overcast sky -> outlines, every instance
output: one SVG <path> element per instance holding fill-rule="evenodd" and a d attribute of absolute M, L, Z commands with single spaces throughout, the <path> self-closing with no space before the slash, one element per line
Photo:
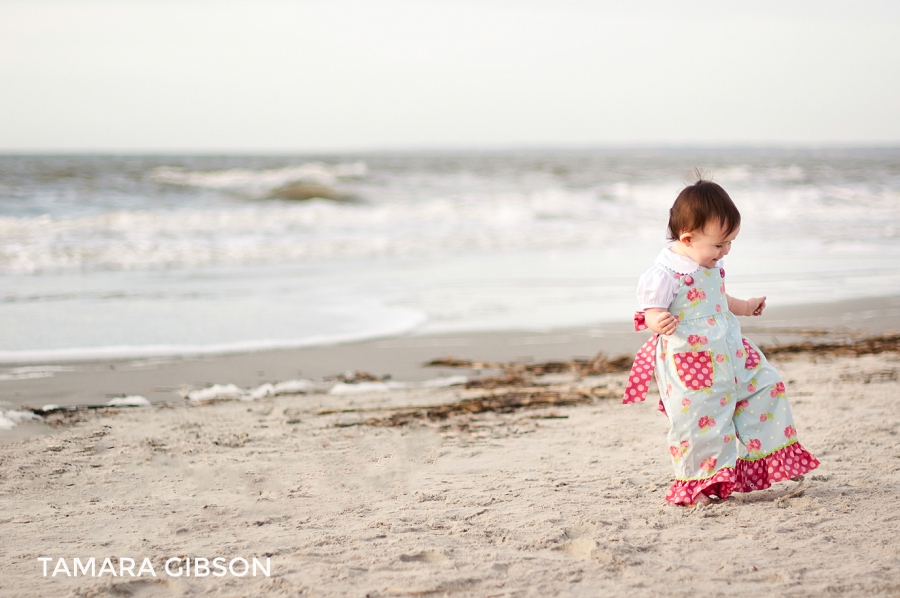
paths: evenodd
<path fill-rule="evenodd" d="M 0 0 L 0 151 L 264 151 L 643 144 L 898 144 L 900 135 L 900 1 L 763 0 L 749 1 L 425 0 Z"/>

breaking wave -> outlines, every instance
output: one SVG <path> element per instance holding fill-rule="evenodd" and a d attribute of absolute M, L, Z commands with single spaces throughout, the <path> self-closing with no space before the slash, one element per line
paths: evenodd
<path fill-rule="evenodd" d="M 150 173 L 150 178 L 158 182 L 175 185 L 213 189 L 252 192 L 263 192 L 292 182 L 303 181 L 325 184 L 333 184 L 339 180 L 364 177 L 369 172 L 365 162 L 340 163 L 332 166 L 321 162 L 310 162 L 297 166 L 259 170 L 243 168 L 204 171 L 190 170 L 181 167 L 163 166 L 153 169 Z"/>

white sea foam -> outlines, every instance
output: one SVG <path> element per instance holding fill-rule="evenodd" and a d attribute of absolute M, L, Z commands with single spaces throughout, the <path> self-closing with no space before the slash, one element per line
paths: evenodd
<path fill-rule="evenodd" d="M 249 392 L 250 393 L 244 396 L 245 400 L 257 400 L 263 398 L 270 397 L 275 395 L 275 387 L 270 383 L 266 383 Z"/>
<path fill-rule="evenodd" d="M 0 381 L 11 381 L 46 378 L 53 377 L 55 373 L 60 372 L 72 371 L 77 369 L 69 366 L 42 365 L 38 366 L 29 366 L 13 368 L 4 373 L 0 374 Z"/>
<path fill-rule="evenodd" d="M 440 388 L 463 384 L 469 379 L 464 376 L 449 376 L 429 380 L 419 384 L 413 384 L 396 381 L 332 382 L 301 379 L 284 381 L 273 384 L 266 383 L 254 388 L 241 388 L 232 383 L 212 385 L 202 389 L 184 389 L 181 394 L 184 399 L 197 403 L 215 400 L 229 400 L 252 401 L 275 396 L 321 392 L 333 395 L 350 395 L 387 392 L 419 386 L 427 388 Z M 106 405 L 119 406 L 131 406 L 150 405 L 143 397 L 129 397 L 110 401 Z"/>
<path fill-rule="evenodd" d="M 216 384 L 206 388 L 187 392 L 185 398 L 193 402 L 200 402 L 214 400 L 228 400 L 241 399 L 245 397 L 245 391 L 233 384 Z"/>
<path fill-rule="evenodd" d="M 253 389 L 249 389 L 245 390 L 241 400 L 248 400 L 252 401 L 264 398 L 284 395 L 303 394 L 322 390 L 328 387 L 328 384 L 318 383 L 308 380 L 290 380 L 274 384 L 270 383 L 265 383 Z"/>
<path fill-rule="evenodd" d="M 312 381 L 303 379 L 278 382 L 273 387 L 272 396 L 290 394 L 303 394 L 315 391 L 319 388 L 319 385 Z"/>
<path fill-rule="evenodd" d="M 242 389 L 234 384 L 216 384 L 202 389 L 186 390 L 181 395 L 186 399 L 193 402 L 201 402 L 213 400 L 229 400 L 252 401 L 275 396 L 295 394 L 304 394 L 315 391 L 323 391 L 331 386 L 330 384 L 301 379 L 280 382 L 275 384 L 265 383 L 255 388 Z"/>
<path fill-rule="evenodd" d="M 105 405 L 117 407 L 148 407 L 152 404 L 144 397 L 136 395 L 115 398 L 107 402 Z"/>
<path fill-rule="evenodd" d="M 0 430 L 9 430 L 26 421 L 39 421 L 42 419 L 35 414 L 29 411 L 7 410 L 0 409 Z"/>
<path fill-rule="evenodd" d="M 330 389 L 329 394 L 336 395 L 349 395 L 386 392 L 407 387 L 406 383 L 396 382 L 364 382 L 350 383 L 342 382 L 336 384 Z"/>
<path fill-rule="evenodd" d="M 212 385 L 202 389 L 184 389 L 181 394 L 183 398 L 195 403 L 217 400 L 255 401 L 260 399 L 282 395 L 303 394 L 314 392 L 321 392 L 333 395 L 350 395 L 374 393 L 381 393 L 418 386 L 435 388 L 444 387 L 465 383 L 468 379 L 463 376 L 450 376 L 430 380 L 418 385 L 396 381 L 332 382 L 307 380 L 303 379 L 283 381 L 274 384 L 266 383 L 254 388 L 241 388 L 232 383 Z M 139 400 L 143 397 L 129 397 L 125 399 L 115 399 L 106 404 L 122 406 L 132 404 L 126 401 L 132 399 Z"/>

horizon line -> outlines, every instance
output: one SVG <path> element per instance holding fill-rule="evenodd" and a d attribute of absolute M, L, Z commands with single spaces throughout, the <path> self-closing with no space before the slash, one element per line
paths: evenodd
<path fill-rule="evenodd" d="M 888 142 L 845 141 L 811 142 L 807 141 L 785 142 L 642 142 L 566 143 L 480 144 L 410 145 L 331 148 L 184 148 L 47 148 L 35 149 L 13 148 L 0 148 L 0 156 L 160 156 L 183 155 L 210 156 L 251 156 L 367 154 L 417 153 L 500 152 L 623 150 L 833 150 L 881 150 L 900 149 L 900 140 Z"/>

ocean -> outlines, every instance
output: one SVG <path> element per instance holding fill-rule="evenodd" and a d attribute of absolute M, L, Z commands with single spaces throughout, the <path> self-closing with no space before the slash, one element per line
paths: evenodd
<path fill-rule="evenodd" d="M 535 330 L 631 321 L 636 280 L 664 245 L 667 210 L 696 167 L 725 187 L 743 214 L 742 231 L 726 260 L 732 295 L 767 295 L 770 306 L 896 294 L 900 288 L 900 149 L 649 148 L 645 149 L 522 150 L 255 156 L 0 155 L 0 363 L 21 363 L 219 353 L 316 345 L 399 335 L 492 330 Z"/>

